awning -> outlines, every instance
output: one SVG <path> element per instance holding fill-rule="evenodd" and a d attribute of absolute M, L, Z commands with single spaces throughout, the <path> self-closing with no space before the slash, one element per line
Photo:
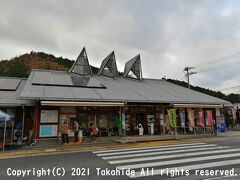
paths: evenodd
<path fill-rule="evenodd" d="M 6 140 L 6 132 L 7 128 L 6 130 L 7 122 L 8 121 L 10 121 L 11 120 L 13 116 L 10 115 L 0 110 L 0 122 L 4 122 L 4 129 L 3 134 L 4 132 L 3 138 L 4 136 L 3 145 L 3 151 L 5 150 Z M 11 139 L 11 143 L 12 145 L 13 133 L 13 123 L 11 123 L 12 127 Z"/>
<path fill-rule="evenodd" d="M 221 108 L 224 106 L 220 104 L 173 104 L 174 107 L 184 107 L 182 108 L 186 107 L 187 109 L 187 107 L 198 108 Z"/>
<path fill-rule="evenodd" d="M 0 110 L 0 122 L 3 122 L 11 120 L 11 118 L 12 116 Z"/>
<path fill-rule="evenodd" d="M 124 106 L 124 103 L 114 102 L 79 102 L 63 101 L 41 101 L 41 105 L 44 106 L 99 106 L 103 107 L 101 106 L 110 107 L 108 106 L 115 107 Z"/>

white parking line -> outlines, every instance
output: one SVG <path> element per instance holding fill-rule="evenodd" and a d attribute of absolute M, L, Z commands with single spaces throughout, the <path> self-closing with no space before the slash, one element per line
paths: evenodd
<path fill-rule="evenodd" d="M 189 143 L 187 144 L 180 144 L 166 145 L 156 146 L 152 146 L 137 148 L 126 148 L 122 149 L 106 150 L 98 151 L 94 151 L 92 152 L 96 154 L 99 153 L 113 152 L 126 151 L 135 150 L 148 149 L 152 149 L 166 147 L 173 147 L 188 146 L 199 145 L 203 145 L 207 143 L 193 143 L 189 144 Z"/>
<path fill-rule="evenodd" d="M 157 156 L 141 158 L 126 159 L 122 160 L 109 161 L 110 164 L 115 164 L 126 163 L 135 162 L 146 161 L 157 160 L 161 160 L 170 158 L 185 157 L 192 156 L 205 155 L 221 153 L 224 153 L 238 151 L 239 153 L 240 149 L 240 148 L 236 149 L 228 149 L 212 151 L 197 152 L 191 153 L 174 154 L 174 155 Z"/>
<path fill-rule="evenodd" d="M 137 164 L 129 165 L 119 166 L 116 168 L 121 169 L 132 169 L 139 168 L 150 167 L 159 166 L 168 165 L 184 163 L 200 161 L 209 160 L 214 160 L 223 158 L 238 157 L 240 156 L 240 153 L 235 153 L 233 154 L 226 154 L 210 156 L 199 157 L 193 158 L 181 159 L 165 161 L 156 162 L 146 163 Z"/>
<path fill-rule="evenodd" d="M 175 153 L 187 152 L 202 151 L 209 150 L 224 149 L 231 148 L 228 146 L 224 146 L 214 147 L 216 146 L 212 147 L 201 148 L 193 149 L 186 149 L 178 150 L 159 152 L 142 153 L 136 154 L 123 155 L 115 156 L 111 156 L 103 157 L 101 158 L 105 160 L 114 159 L 120 159 L 125 158 L 138 157 L 154 155 L 163 155 Z"/>
<path fill-rule="evenodd" d="M 150 152 L 163 151 L 172 150 L 183 149 L 198 148 L 203 147 L 207 147 L 218 146 L 215 144 L 207 144 L 205 145 L 188 146 L 174 147 L 158 148 L 151 149 L 135 150 L 131 151 L 117 152 L 107 153 L 97 154 L 97 156 L 109 156 L 114 155 L 127 154 L 131 154 L 145 152 Z"/>

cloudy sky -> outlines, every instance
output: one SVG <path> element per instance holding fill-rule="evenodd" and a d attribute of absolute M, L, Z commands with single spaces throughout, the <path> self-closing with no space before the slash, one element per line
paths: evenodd
<path fill-rule="evenodd" d="M 95 66 L 100 66 L 102 60 L 114 49 L 117 60 L 118 70 L 123 71 L 125 62 L 137 54 L 141 54 L 144 77 L 155 78 L 160 78 L 164 77 L 185 80 L 183 70 L 187 66 L 196 66 L 199 73 L 191 77 L 191 84 L 197 85 L 213 89 L 220 89 L 240 85 L 240 78 L 239 74 L 240 62 L 240 0 L 234 0 L 124 0 L 87 0 L 83 1 L 79 0 L 43 0 L 39 1 L 25 0 L 0 0 L 0 59 L 7 59 L 31 51 L 43 51 L 57 56 L 61 56 L 75 60 L 79 53 L 84 46 L 86 47 L 90 63 Z M 220 58 L 238 54 L 235 58 Z"/>

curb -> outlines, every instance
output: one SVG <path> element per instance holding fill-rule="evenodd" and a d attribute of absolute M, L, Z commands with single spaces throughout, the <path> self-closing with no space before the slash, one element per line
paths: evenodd
<path fill-rule="evenodd" d="M 177 139 L 165 140 L 145 142 L 140 142 L 128 144 L 123 144 L 101 145 L 92 146 L 78 147 L 74 147 L 54 148 L 54 147 L 38 150 L 40 149 L 29 150 L 23 149 L 25 150 L 14 152 L 6 152 L 0 153 L 0 159 L 16 158 L 21 157 L 25 157 L 41 155 L 51 155 L 64 153 L 83 152 L 93 151 L 102 150 L 107 150 L 119 148 L 130 148 L 128 147 L 134 148 L 152 146 L 165 145 L 190 142 L 204 142 L 221 141 L 229 137 L 219 137 L 213 136 L 211 137 L 199 138 L 199 137 L 188 139 Z"/>

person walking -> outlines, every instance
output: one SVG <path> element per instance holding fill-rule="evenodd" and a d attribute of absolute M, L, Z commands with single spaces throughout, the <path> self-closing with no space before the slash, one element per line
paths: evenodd
<path fill-rule="evenodd" d="M 64 124 L 62 126 L 62 144 L 66 143 L 65 142 L 69 143 L 68 133 L 69 127 L 67 121 L 64 121 Z"/>
<path fill-rule="evenodd" d="M 92 140 L 95 141 L 96 141 L 96 137 L 98 132 L 98 129 L 96 125 L 92 123 L 90 123 L 91 135 Z"/>
<path fill-rule="evenodd" d="M 79 134 L 79 125 L 77 121 L 74 121 L 74 138 L 75 136 L 74 140 L 75 138 L 74 142 L 78 142 L 79 140 L 79 136 L 78 138 Z"/>

